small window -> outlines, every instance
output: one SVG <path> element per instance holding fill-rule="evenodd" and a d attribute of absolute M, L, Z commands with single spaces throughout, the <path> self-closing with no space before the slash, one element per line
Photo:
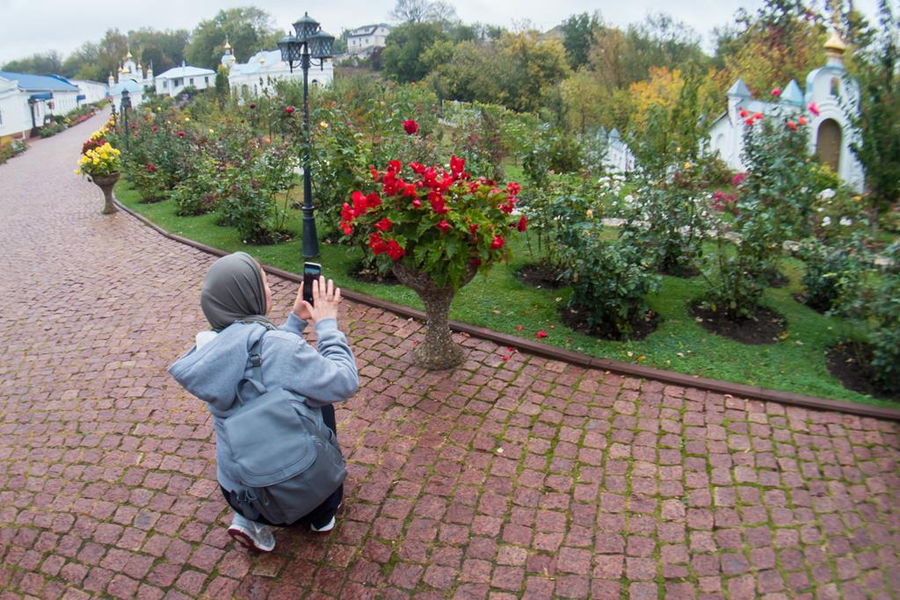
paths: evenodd
<path fill-rule="evenodd" d="M 189 83 L 192 87 L 194 84 L 194 78 L 190 78 L 189 81 Z"/>
<path fill-rule="evenodd" d="M 836 97 L 840 96 L 840 80 L 836 77 L 832 77 L 830 85 L 830 90 L 831 96 Z"/>
<path fill-rule="evenodd" d="M 209 83 L 209 77 L 207 76 L 205 76 L 204 79 L 205 84 L 208 85 Z"/>

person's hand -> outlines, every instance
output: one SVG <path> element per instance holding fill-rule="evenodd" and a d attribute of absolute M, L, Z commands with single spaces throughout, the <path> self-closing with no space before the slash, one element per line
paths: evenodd
<path fill-rule="evenodd" d="M 301 305 L 301 310 L 308 314 L 309 318 L 304 320 L 311 320 L 315 322 L 330 318 L 337 318 L 338 310 L 338 306 L 341 300 L 341 289 L 334 286 L 333 280 L 327 280 L 321 275 L 318 280 L 314 280 L 312 294 L 314 302 L 311 306 L 308 302 L 302 300 L 302 285 L 298 300 Z M 304 318 L 300 313 L 294 313 L 301 318 Z"/>
<path fill-rule="evenodd" d="M 309 304 L 303 300 L 304 287 L 304 283 L 301 282 L 294 304 L 292 310 L 293 314 L 304 321 L 309 321 L 312 317 L 309 308 Z"/>

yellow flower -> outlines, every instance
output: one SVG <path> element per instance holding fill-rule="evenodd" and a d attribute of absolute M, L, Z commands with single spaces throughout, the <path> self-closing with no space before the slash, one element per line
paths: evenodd
<path fill-rule="evenodd" d="M 214 134 L 214 130 L 210 128 L 208 131 L 210 135 Z"/>
<path fill-rule="evenodd" d="M 189 122 L 190 120 L 190 118 L 189 117 L 185 117 L 184 120 L 184 122 Z"/>
<path fill-rule="evenodd" d="M 684 165 L 685 170 L 686 169 L 690 169 L 691 168 L 691 164 L 688 162 L 687 161 Z"/>
<path fill-rule="evenodd" d="M 74 174 L 79 175 L 83 172 L 79 169 L 75 169 L 74 172 Z"/>
<path fill-rule="evenodd" d="M 327 129 L 329 125 L 328 124 L 327 122 L 323 121 L 320 123 L 320 127 L 324 128 L 322 129 Z"/>
<path fill-rule="evenodd" d="M 594 214 L 592 209 L 588 209 L 586 212 L 586 216 L 589 218 L 593 218 L 593 214 Z"/>

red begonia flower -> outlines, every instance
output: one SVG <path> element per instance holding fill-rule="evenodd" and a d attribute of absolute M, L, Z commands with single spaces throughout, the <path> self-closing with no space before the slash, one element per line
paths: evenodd
<path fill-rule="evenodd" d="M 797 124 L 790 120 L 786 122 L 786 126 L 790 128 L 791 130 L 795 131 L 799 130 Z"/>
<path fill-rule="evenodd" d="M 435 226 L 440 230 L 441 234 L 445 234 L 450 227 L 450 224 L 446 221 L 444 220 Z"/>
<path fill-rule="evenodd" d="M 520 325 L 516 325 L 515 328 L 517 331 L 521 331 L 523 328 L 524 327 Z"/>
<path fill-rule="evenodd" d="M 782 91 L 778 88 L 774 88 L 771 93 L 773 96 L 778 97 L 780 96 L 781 92 Z"/>
<path fill-rule="evenodd" d="M 751 114 L 746 109 L 742 109 L 739 114 L 742 119 L 746 118 Z"/>
<path fill-rule="evenodd" d="M 527 223 L 527 218 L 526 216 L 522 216 L 517 225 L 517 230 L 520 232 L 524 232 L 526 231 Z"/>
<path fill-rule="evenodd" d="M 417 198 L 414 198 L 412 202 L 412 206 L 417 209 L 421 207 L 422 206 L 422 202 Z"/>
<path fill-rule="evenodd" d="M 548 333 L 544 330 L 539 330 L 535 335 L 536 338 L 544 338 L 548 337 Z"/>
<path fill-rule="evenodd" d="M 450 163 L 451 171 L 455 176 L 463 172 L 465 163 L 465 160 L 454 155 L 451 158 Z"/>
<path fill-rule="evenodd" d="M 478 224 L 477 224 L 474 223 L 469 226 L 470 233 L 475 234 L 477 231 L 479 227 Z"/>
<path fill-rule="evenodd" d="M 353 220 L 354 214 L 352 209 L 349 204 L 345 202 L 342 206 L 341 220 L 344 222 L 349 222 Z"/>
<path fill-rule="evenodd" d="M 416 133 L 418 129 L 418 124 L 413 120 L 408 120 L 403 122 L 403 127 L 407 134 L 412 135 Z"/>
<path fill-rule="evenodd" d="M 402 168 L 402 163 L 398 160 L 392 160 L 388 163 L 389 166 L 389 170 L 394 170 L 392 171 L 399 172 Z"/>
<path fill-rule="evenodd" d="M 798 121 L 800 125 L 806 125 L 808 122 L 806 118 L 802 116 L 798 118 Z"/>
<path fill-rule="evenodd" d="M 503 237 L 499 235 L 495 235 L 491 244 L 491 249 L 498 249 L 504 246 L 505 241 Z"/>
<path fill-rule="evenodd" d="M 291 115 L 295 110 L 296 109 L 292 106 L 288 106 L 285 110 L 288 115 Z"/>
<path fill-rule="evenodd" d="M 820 114 L 820 110 L 815 101 L 813 101 L 807 107 L 810 112 L 815 116 L 819 116 Z"/>
<path fill-rule="evenodd" d="M 156 171 L 155 170 L 155 165 L 152 163 L 151 162 L 148 166 L 148 170 L 152 172 Z"/>
<path fill-rule="evenodd" d="M 482 263 L 482 262 L 481 258 L 477 257 L 470 260 L 470 265 L 475 268 L 479 268 Z"/>
<path fill-rule="evenodd" d="M 175 134 L 179 137 L 184 137 L 185 133 L 183 131 L 179 131 Z"/>
<path fill-rule="evenodd" d="M 389 240 L 387 246 L 387 253 L 395 262 L 401 258 L 405 255 L 405 250 L 400 246 L 396 240 Z"/>
<path fill-rule="evenodd" d="M 518 183 L 512 182 L 507 185 L 507 190 L 510 195 L 514 196 L 518 195 L 521 190 L 521 186 Z"/>
<path fill-rule="evenodd" d="M 374 225 L 375 228 L 381 230 L 379 231 L 386 232 L 391 227 L 392 223 L 389 218 L 383 218 Z"/>

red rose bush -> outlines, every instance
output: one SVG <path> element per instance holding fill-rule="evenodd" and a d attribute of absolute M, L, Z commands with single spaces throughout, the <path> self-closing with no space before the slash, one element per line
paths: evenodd
<path fill-rule="evenodd" d="M 416 347 L 417 363 L 429 369 L 449 368 L 462 361 L 462 351 L 451 341 L 448 323 L 449 307 L 456 290 L 468 283 L 478 271 L 486 272 L 495 262 L 510 259 L 509 236 L 526 230 L 527 218 L 513 215 L 521 188 L 516 182 L 502 186 L 490 180 L 466 173 L 464 160 L 453 156 L 448 168 L 411 162 L 407 166 L 396 160 L 390 161 L 384 170 L 371 169 L 372 181 L 370 189 L 353 191 L 350 201 L 343 205 L 340 227 L 344 234 L 358 241 L 373 255 L 383 270 L 391 269 L 401 282 L 417 292 L 425 305 L 427 320 L 426 340 Z"/>

